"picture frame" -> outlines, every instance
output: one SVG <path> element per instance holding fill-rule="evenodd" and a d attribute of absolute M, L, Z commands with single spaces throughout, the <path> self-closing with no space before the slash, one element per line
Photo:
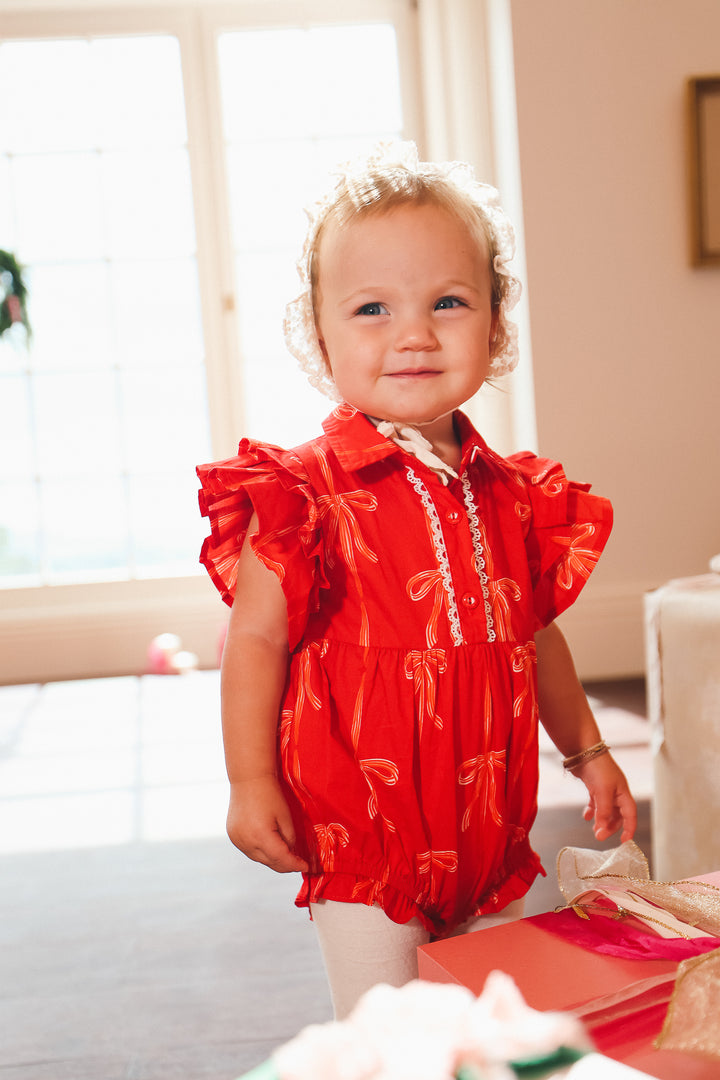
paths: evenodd
<path fill-rule="evenodd" d="M 690 254 L 692 266 L 720 266 L 720 75 L 691 77 L 688 82 L 689 184 L 690 198 Z"/>

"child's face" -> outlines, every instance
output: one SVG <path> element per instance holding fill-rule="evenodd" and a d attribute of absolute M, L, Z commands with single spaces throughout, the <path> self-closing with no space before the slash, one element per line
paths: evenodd
<path fill-rule="evenodd" d="M 496 321 L 492 309 L 489 258 L 484 245 L 449 212 L 435 205 L 404 205 L 379 215 L 361 219 L 341 228 L 331 224 L 320 243 L 317 324 L 321 349 L 344 401 L 376 418 L 424 424 L 450 412 L 469 399 L 480 387 L 487 376 Z"/>

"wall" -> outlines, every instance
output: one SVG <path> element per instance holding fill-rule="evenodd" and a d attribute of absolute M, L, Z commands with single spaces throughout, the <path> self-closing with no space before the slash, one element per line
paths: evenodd
<path fill-rule="evenodd" d="M 692 75 L 720 73 L 720 3 L 706 0 L 511 0 L 526 259 L 539 450 L 564 462 L 569 473 L 613 500 L 617 518 L 613 537 L 584 598 L 564 622 L 580 669 L 586 678 L 633 674 L 643 670 L 642 595 L 670 578 L 706 573 L 709 558 L 720 550 L 720 269 L 691 269 L 688 258 L 685 128 L 685 79 Z"/>

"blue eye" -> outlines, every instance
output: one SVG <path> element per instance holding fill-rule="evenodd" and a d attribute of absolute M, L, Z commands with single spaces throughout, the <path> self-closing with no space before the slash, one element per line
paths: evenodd
<path fill-rule="evenodd" d="M 446 310 L 455 308 L 461 306 L 467 306 L 465 302 L 459 298 L 454 296 L 447 296 L 440 299 L 435 306 L 435 310 Z"/>
<path fill-rule="evenodd" d="M 384 305 L 378 302 L 370 302 L 361 306 L 356 313 L 357 315 L 366 316 L 376 316 L 388 313 Z"/>

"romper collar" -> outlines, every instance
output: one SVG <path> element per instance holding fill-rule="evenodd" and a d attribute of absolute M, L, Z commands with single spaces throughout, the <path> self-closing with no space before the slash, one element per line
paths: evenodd
<path fill-rule="evenodd" d="M 396 443 L 379 433 L 373 424 L 361 413 L 346 404 L 340 404 L 322 424 L 331 447 L 343 468 L 348 471 L 355 471 L 401 451 Z M 457 409 L 454 416 L 461 442 L 462 452 L 461 472 L 481 455 L 489 453 L 487 445 L 465 414 Z"/>
<path fill-rule="evenodd" d="M 373 464 L 398 451 L 396 444 L 378 433 L 373 424 L 361 413 L 348 404 L 339 404 L 322 424 L 331 447 L 343 468 L 348 471 L 355 471 L 367 465 Z"/>
<path fill-rule="evenodd" d="M 486 442 L 477 431 L 467 416 L 462 411 L 458 410 L 453 414 L 460 439 L 462 452 L 460 469 L 461 473 L 471 464 L 482 457 L 495 457 L 494 453 L 488 446 Z"/>

